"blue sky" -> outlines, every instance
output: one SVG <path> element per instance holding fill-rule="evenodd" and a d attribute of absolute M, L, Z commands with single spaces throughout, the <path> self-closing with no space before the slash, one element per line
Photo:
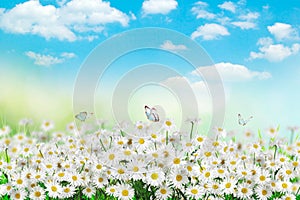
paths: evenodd
<path fill-rule="evenodd" d="M 161 0 L 129 0 L 125 1 L 115 0 L 108 1 L 94 0 L 51 0 L 11 1 L 5 0 L 0 2 L 0 79 L 2 94 L 0 98 L 0 103 L 4 105 L 2 113 L 11 116 L 21 110 L 17 117 L 36 115 L 43 118 L 58 117 L 53 110 L 61 109 L 72 110 L 72 101 L 71 97 L 77 74 L 90 52 L 102 42 L 116 34 L 137 28 L 152 27 L 159 27 L 178 31 L 203 47 L 214 63 L 224 82 L 226 94 L 226 110 L 225 127 L 236 128 L 236 115 L 240 112 L 244 115 L 255 115 L 252 124 L 253 128 L 282 124 L 284 126 L 297 124 L 300 114 L 296 112 L 299 107 L 300 96 L 297 91 L 300 85 L 299 77 L 300 73 L 300 3 L 294 0 L 280 1 L 205 1 Z M 182 78 L 188 78 L 204 90 L 205 96 L 198 95 L 200 100 L 209 104 L 208 92 L 198 79 L 192 76 L 193 70 L 183 67 L 184 63 L 175 59 L 169 63 L 160 59 L 167 54 L 161 53 L 155 60 L 154 52 L 146 51 L 122 59 L 115 64 L 133 63 L 127 69 L 134 68 L 137 63 L 154 62 L 166 63 L 180 71 Z M 181 41 L 166 40 L 160 47 L 171 52 L 179 51 L 188 52 L 189 48 Z M 122 74 L 118 68 L 113 66 L 106 76 L 107 84 L 121 78 Z M 203 112 L 209 112 L 208 106 L 202 106 Z M 65 119 L 71 115 L 67 114 L 59 119 Z M 139 113 L 134 119 L 143 116 Z M 132 63 L 132 58 L 139 61 Z M 178 79 L 171 79 L 168 81 L 178 81 Z"/>

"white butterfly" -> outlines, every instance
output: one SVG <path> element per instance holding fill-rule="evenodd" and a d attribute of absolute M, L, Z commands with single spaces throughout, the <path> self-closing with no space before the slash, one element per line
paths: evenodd
<path fill-rule="evenodd" d="M 147 106 L 143 107 L 145 108 L 145 113 L 147 117 L 147 119 L 154 122 L 158 122 L 159 120 L 159 116 L 155 108 L 150 108 Z"/>
<path fill-rule="evenodd" d="M 75 115 L 75 119 L 76 118 L 81 121 L 83 122 L 84 121 L 88 118 L 90 117 L 90 115 L 94 114 L 92 113 L 88 113 L 85 111 L 81 112 L 79 114 Z"/>
<path fill-rule="evenodd" d="M 238 121 L 239 125 L 245 126 L 253 117 L 254 116 L 251 116 L 246 120 L 241 117 L 241 114 L 238 114 Z"/>

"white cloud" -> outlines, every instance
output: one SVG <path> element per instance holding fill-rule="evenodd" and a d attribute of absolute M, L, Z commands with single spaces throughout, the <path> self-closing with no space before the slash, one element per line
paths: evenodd
<path fill-rule="evenodd" d="M 186 50 L 187 50 L 187 47 L 184 45 L 180 44 L 176 45 L 171 42 L 173 41 L 167 40 L 160 46 L 162 49 L 173 51 Z"/>
<path fill-rule="evenodd" d="M 200 2 L 195 3 L 195 7 L 194 5 L 191 10 L 194 15 L 196 15 L 197 20 L 198 19 L 202 18 L 203 19 L 213 19 L 217 16 L 216 15 L 212 13 L 205 10 L 205 9 L 208 5 L 207 3 L 199 1 Z"/>
<path fill-rule="evenodd" d="M 280 23 L 278 22 L 271 26 L 269 26 L 267 27 L 269 32 L 274 35 L 277 40 L 280 41 L 284 40 L 285 39 L 299 39 L 298 33 L 296 29 L 294 29 L 290 24 Z"/>
<path fill-rule="evenodd" d="M 173 10 L 174 10 L 177 8 L 178 4 L 176 0 L 145 0 L 142 5 L 142 8 L 145 15 L 152 14 L 167 14 Z"/>
<path fill-rule="evenodd" d="M 261 15 L 257 12 L 248 12 L 247 14 L 241 15 L 239 17 L 240 19 L 249 21 L 250 20 L 255 20 L 256 19 Z"/>
<path fill-rule="evenodd" d="M 236 9 L 236 5 L 232 2 L 231 1 L 227 1 L 222 4 L 218 5 L 219 8 L 230 11 L 230 12 L 235 13 Z"/>
<path fill-rule="evenodd" d="M 193 71 L 192 74 L 198 76 L 200 72 L 201 73 L 206 72 L 209 76 L 209 71 L 212 67 L 216 67 L 217 70 L 224 81 L 248 81 L 254 79 L 258 79 L 262 80 L 263 79 L 267 79 L 271 77 L 271 74 L 268 72 L 264 72 L 252 71 L 250 70 L 246 67 L 242 65 L 229 63 L 230 62 L 220 62 L 222 63 L 218 63 L 213 66 L 206 66 L 200 67 Z"/>
<path fill-rule="evenodd" d="M 250 59 L 266 59 L 272 62 L 277 62 L 281 61 L 290 56 L 296 54 L 300 51 L 300 44 L 296 43 L 294 44 L 290 47 L 283 44 L 273 44 L 273 40 L 271 38 L 267 37 L 268 38 L 260 38 L 257 43 L 258 46 L 259 44 L 259 52 L 250 52 Z"/>
<path fill-rule="evenodd" d="M 14 7 L 12 9 L 3 11 L 0 21 L 0 28 L 7 32 L 21 34 L 30 34 L 42 36 L 47 39 L 55 38 L 62 40 L 74 41 L 79 38 L 81 32 L 97 31 L 101 27 L 109 23 L 118 23 L 123 26 L 127 26 L 130 18 L 122 12 L 110 6 L 110 2 L 104 2 L 101 0 L 72 0 L 66 3 L 66 1 L 58 1 L 58 4 L 62 7 L 56 7 L 52 5 L 43 5 L 38 1 L 31 0 L 18 4 Z"/>
<path fill-rule="evenodd" d="M 46 67 L 57 64 L 61 63 L 65 61 L 65 59 L 70 59 L 76 56 L 74 53 L 64 52 L 59 56 L 61 57 L 56 57 L 49 55 L 45 55 L 37 53 L 30 51 L 26 52 L 25 51 L 25 56 L 26 55 L 30 58 L 34 60 L 34 64 L 41 66 L 46 66 Z"/>
<path fill-rule="evenodd" d="M 211 40 L 219 38 L 221 36 L 223 36 L 230 35 L 227 29 L 223 26 L 218 24 L 212 23 L 210 24 L 206 24 L 197 28 L 197 30 L 192 33 L 191 38 L 194 39 L 200 37 L 201 37 L 205 40 Z"/>
<path fill-rule="evenodd" d="M 62 54 L 61 52 L 61 57 L 68 58 L 68 59 L 76 57 L 77 56 L 73 53 L 67 52 L 63 52 Z"/>
<path fill-rule="evenodd" d="M 238 27 L 244 30 L 251 29 L 255 28 L 256 26 L 256 24 L 252 22 L 246 21 L 235 21 L 237 22 L 232 22 L 233 25 Z"/>
<path fill-rule="evenodd" d="M 25 53 L 28 57 L 34 60 L 34 64 L 42 66 L 48 66 L 56 64 L 61 63 L 64 61 L 62 58 L 54 57 L 50 55 L 44 55 L 32 52 L 33 51 L 29 51 Z"/>

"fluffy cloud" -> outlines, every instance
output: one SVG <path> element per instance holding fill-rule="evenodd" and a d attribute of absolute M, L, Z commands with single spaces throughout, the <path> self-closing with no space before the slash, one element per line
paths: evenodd
<path fill-rule="evenodd" d="M 196 15 L 197 20 L 198 19 L 202 18 L 203 19 L 213 19 L 217 16 L 216 15 L 205 10 L 205 9 L 208 5 L 207 3 L 199 1 L 200 2 L 195 3 L 195 4 L 192 8 L 191 10 L 194 15 Z"/>
<path fill-rule="evenodd" d="M 0 22 L 0 28 L 7 32 L 21 34 L 30 34 L 42 36 L 47 39 L 54 38 L 61 40 L 73 41 L 79 38 L 78 35 L 81 32 L 86 32 L 93 31 L 95 27 L 98 32 L 105 24 L 112 23 L 118 23 L 123 26 L 127 26 L 129 21 L 129 17 L 120 11 L 110 6 L 110 2 L 104 2 L 101 0 L 72 0 L 66 3 L 66 2 L 60 3 L 61 7 L 56 7 L 52 5 L 43 5 L 38 1 L 31 0 L 18 4 L 11 9 L 2 11 Z"/>
<path fill-rule="evenodd" d="M 244 30 L 248 29 L 252 29 L 256 27 L 256 24 L 254 22 L 244 21 L 235 21 L 237 22 L 232 22 L 233 25 L 238 27 Z"/>
<path fill-rule="evenodd" d="M 65 59 L 69 59 L 75 57 L 76 55 L 74 53 L 64 52 L 59 56 L 61 57 L 56 57 L 49 55 L 44 55 L 30 51 L 26 52 L 25 51 L 25 56 L 26 55 L 30 58 L 34 60 L 34 64 L 41 66 L 46 66 L 46 67 L 57 64 L 61 63 L 65 61 Z"/>
<path fill-rule="evenodd" d="M 175 51 L 186 50 L 187 48 L 186 46 L 181 44 L 177 45 L 173 44 L 171 41 L 167 40 L 160 46 L 162 49 L 163 49 L 171 51 Z"/>
<path fill-rule="evenodd" d="M 256 19 L 261 15 L 257 12 L 249 12 L 246 14 L 240 15 L 239 17 L 240 19 L 249 21 L 250 20 L 255 20 Z"/>
<path fill-rule="evenodd" d="M 197 30 L 192 33 L 191 38 L 194 39 L 200 37 L 201 37 L 205 40 L 211 40 L 219 38 L 221 36 L 223 36 L 230 35 L 226 27 L 223 26 L 218 24 L 212 23 L 210 24 L 206 24 L 197 28 Z"/>
<path fill-rule="evenodd" d="M 178 4 L 176 0 L 145 0 L 142 5 L 142 8 L 145 15 L 152 14 L 167 14 L 173 10 L 174 10 L 177 8 Z"/>
<path fill-rule="evenodd" d="M 254 79 L 267 79 L 271 77 L 271 74 L 268 72 L 264 72 L 252 71 L 250 70 L 246 67 L 242 65 L 229 63 L 227 62 L 222 62 L 214 65 L 218 71 L 220 75 L 224 81 L 248 81 Z M 198 75 L 204 72 L 208 72 L 213 66 L 204 66 L 198 68 L 191 73 L 198 76 Z M 209 76 L 209 73 L 205 73 L 208 74 Z"/>
<path fill-rule="evenodd" d="M 277 40 L 280 41 L 284 40 L 285 39 L 299 39 L 298 33 L 296 29 L 294 29 L 290 24 L 280 23 L 278 22 L 271 26 L 269 26 L 267 27 L 269 32 L 274 35 Z"/>
<path fill-rule="evenodd" d="M 296 43 L 289 47 L 290 46 L 286 46 L 283 44 L 274 44 L 272 39 L 268 37 L 266 38 L 260 38 L 257 43 L 257 45 L 261 46 L 259 48 L 259 52 L 250 52 L 250 59 L 266 59 L 272 62 L 277 62 L 281 61 L 290 56 L 299 52 L 300 48 L 300 44 Z"/>
<path fill-rule="evenodd" d="M 231 1 L 227 1 L 222 4 L 218 5 L 219 8 L 230 11 L 230 12 L 235 13 L 236 9 L 236 5 L 232 2 Z"/>

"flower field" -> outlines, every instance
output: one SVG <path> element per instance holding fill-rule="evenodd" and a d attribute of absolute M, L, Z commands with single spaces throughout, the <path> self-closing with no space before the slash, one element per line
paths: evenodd
<path fill-rule="evenodd" d="M 23 119 L 16 127 L 12 128 L 4 124 L 0 125 L 0 158 L 0 193 L 1 199 L 141 199 L 253 199 L 299 199 L 300 143 L 297 138 L 286 141 L 277 136 L 278 129 L 272 128 L 266 131 L 240 133 L 246 137 L 253 136 L 252 140 L 248 139 L 244 142 L 240 142 L 220 127 L 214 130 L 213 137 L 196 132 L 195 127 L 200 120 L 189 120 L 192 129 L 185 132 L 179 132 L 172 120 L 155 123 L 138 122 L 134 125 L 122 123 L 110 130 L 106 129 L 104 121 L 98 121 L 93 125 L 83 122 L 79 127 L 72 123 L 66 125 L 66 130 L 62 131 L 55 130 L 55 124 L 51 121 L 45 121 L 41 124 L 36 125 L 31 120 Z M 293 134 L 297 132 L 297 127 L 291 127 L 288 131 Z M 268 139 L 263 139 L 269 133 Z M 158 124 L 162 126 L 153 126 Z"/>

